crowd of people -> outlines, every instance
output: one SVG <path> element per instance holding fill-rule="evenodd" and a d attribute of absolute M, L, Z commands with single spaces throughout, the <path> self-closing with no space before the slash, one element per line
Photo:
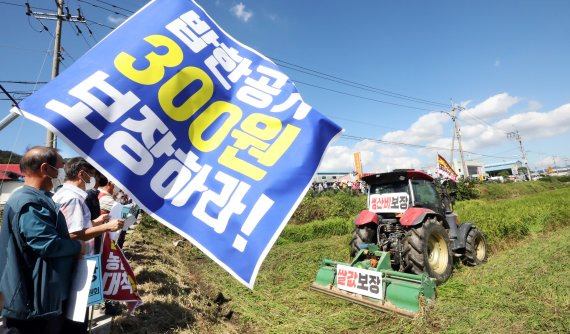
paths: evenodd
<path fill-rule="evenodd" d="M 96 254 L 100 251 L 102 234 L 122 230 L 124 221 L 120 219 L 110 219 L 109 213 L 115 201 L 124 203 L 130 199 L 82 157 L 73 158 L 65 162 L 55 148 L 37 146 L 27 150 L 20 162 L 21 173 L 25 176 L 24 186 L 13 193 L 5 205 L 0 233 L 0 309 L 5 320 L 4 329 L 9 333 L 87 333 L 88 318 L 87 309 L 84 322 L 74 322 L 64 317 L 70 292 L 74 262 L 84 256 Z M 120 305 L 105 303 L 105 313 L 116 315 L 121 311 Z M 121 248 L 125 235 L 122 231 L 118 243 Z"/>
<path fill-rule="evenodd" d="M 346 181 L 324 182 L 313 182 L 311 188 L 313 193 L 320 193 L 324 191 L 346 191 L 354 193 L 365 193 L 367 192 L 365 183 L 360 181 L 353 181 L 350 180 Z"/>

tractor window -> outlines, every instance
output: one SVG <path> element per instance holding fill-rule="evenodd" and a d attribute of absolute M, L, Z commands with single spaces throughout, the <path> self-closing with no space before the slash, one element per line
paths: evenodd
<path fill-rule="evenodd" d="M 413 188 L 415 205 L 418 206 L 429 208 L 437 212 L 441 211 L 441 203 L 437 192 L 433 183 L 426 180 L 412 180 L 412 186 Z"/>
<path fill-rule="evenodd" d="M 408 187 L 408 183 L 406 182 L 397 182 L 399 183 L 385 184 L 374 184 L 370 186 L 370 194 L 383 194 L 390 193 L 405 192 L 409 194 Z"/>

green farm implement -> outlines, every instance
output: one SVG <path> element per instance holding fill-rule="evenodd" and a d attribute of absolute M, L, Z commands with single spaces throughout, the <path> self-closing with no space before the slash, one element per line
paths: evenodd
<path fill-rule="evenodd" d="M 441 195 L 432 177 L 420 171 L 410 170 L 397 170 L 392 172 L 366 175 L 362 179 L 368 186 L 368 208 L 357 216 L 350 246 L 351 263 L 341 263 L 326 259 L 322 262 L 315 281 L 311 287 L 325 293 L 330 294 L 381 310 L 392 311 L 405 316 L 413 316 L 419 312 L 423 301 L 429 304 L 435 300 L 435 286 L 442 284 L 451 277 L 454 264 L 460 262 L 469 266 L 481 265 L 487 261 L 487 245 L 484 235 L 473 223 L 465 222 L 460 224 L 458 217 L 453 211 L 454 195 L 447 192 L 447 183 L 442 183 Z"/>
<path fill-rule="evenodd" d="M 366 248 L 359 251 L 350 264 L 324 259 L 321 264 L 311 288 L 323 293 L 332 295 L 369 307 L 383 311 L 392 312 L 409 317 L 415 316 L 420 310 L 422 304 L 431 304 L 435 299 L 435 282 L 427 274 L 419 275 L 400 272 L 392 270 L 390 262 L 390 255 L 386 252 L 379 251 L 377 245 L 369 244 Z"/>

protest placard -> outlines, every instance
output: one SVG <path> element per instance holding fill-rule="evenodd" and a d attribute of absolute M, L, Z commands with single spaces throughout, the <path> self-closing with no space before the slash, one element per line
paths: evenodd
<path fill-rule="evenodd" d="M 156 0 L 150 2 L 116 29 L 60 75 L 37 92 L 19 103 L 24 115 L 50 129 L 123 189 L 149 214 L 189 240 L 241 282 L 251 288 L 262 262 L 306 192 L 326 148 L 341 129 L 306 103 L 290 80 L 271 60 L 234 39 L 224 31 L 192 0 Z"/>

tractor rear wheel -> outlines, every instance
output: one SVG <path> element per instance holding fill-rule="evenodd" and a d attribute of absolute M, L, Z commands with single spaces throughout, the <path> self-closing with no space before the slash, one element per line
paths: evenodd
<path fill-rule="evenodd" d="M 488 257 L 486 240 L 482 232 L 476 228 L 472 228 L 469 232 L 467 236 L 466 241 L 465 253 L 461 261 L 466 265 L 470 266 L 474 266 L 482 264 L 486 262 Z"/>
<path fill-rule="evenodd" d="M 447 230 L 436 220 L 431 219 L 418 226 L 412 227 L 407 233 L 404 243 L 404 256 L 407 265 L 414 274 L 420 275 L 425 272 L 431 277 L 435 279 L 438 286 L 448 280 L 451 275 L 453 267 L 453 255 L 451 249 Z"/>
<path fill-rule="evenodd" d="M 377 225 L 372 223 L 367 224 L 355 226 L 350 244 L 350 255 L 352 259 L 360 249 L 360 244 L 376 244 L 377 238 Z"/>

